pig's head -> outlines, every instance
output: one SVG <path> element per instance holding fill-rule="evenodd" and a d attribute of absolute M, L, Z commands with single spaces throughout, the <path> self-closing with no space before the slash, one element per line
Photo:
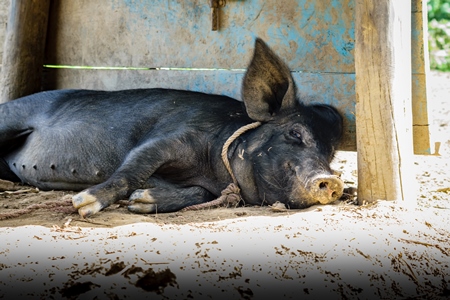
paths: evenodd
<path fill-rule="evenodd" d="M 244 79 L 242 93 L 247 113 L 251 119 L 262 122 L 261 126 L 247 133 L 236 150 L 233 161 L 236 176 L 242 191 L 242 196 L 247 203 L 261 203 L 272 204 L 278 201 L 291 208 L 304 208 L 317 204 L 326 204 L 334 202 L 342 196 L 343 182 L 333 174 L 330 168 L 330 163 L 334 155 L 335 149 L 341 138 L 343 121 L 341 116 L 336 109 L 328 105 L 317 104 L 305 105 L 297 98 L 295 85 L 289 69 L 281 59 L 261 40 L 257 38 L 254 54 Z"/>

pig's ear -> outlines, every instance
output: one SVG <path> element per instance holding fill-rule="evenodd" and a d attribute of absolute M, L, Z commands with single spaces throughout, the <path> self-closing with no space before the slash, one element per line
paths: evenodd
<path fill-rule="evenodd" d="M 254 54 L 243 80 L 242 95 L 248 115 L 254 120 L 266 122 L 281 111 L 292 108 L 298 105 L 296 98 L 296 87 L 288 67 L 261 39 L 257 38 L 255 44 Z"/>

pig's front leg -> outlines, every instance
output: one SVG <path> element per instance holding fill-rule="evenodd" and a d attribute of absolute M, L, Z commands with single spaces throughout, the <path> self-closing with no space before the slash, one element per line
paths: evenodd
<path fill-rule="evenodd" d="M 73 196 L 72 201 L 74 206 L 82 217 L 90 216 L 109 206 L 119 200 L 126 200 L 132 192 L 138 189 L 145 187 L 147 181 L 158 168 L 166 162 L 174 159 L 173 152 L 166 150 L 171 148 L 171 144 L 170 139 L 156 141 L 150 141 L 132 150 L 128 155 L 121 166 L 117 169 L 107 181 L 91 187 Z"/>
<path fill-rule="evenodd" d="M 128 211 L 135 213 L 164 213 L 177 211 L 189 206 L 207 202 L 217 197 L 202 187 L 196 186 L 184 187 L 169 183 L 161 179 L 156 179 L 152 178 L 152 187 L 145 189 L 139 189 L 133 192 L 130 197 L 130 204 L 128 207 Z"/>

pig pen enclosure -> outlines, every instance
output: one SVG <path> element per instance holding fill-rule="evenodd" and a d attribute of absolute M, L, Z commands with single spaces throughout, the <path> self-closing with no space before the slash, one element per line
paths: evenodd
<path fill-rule="evenodd" d="M 372 173 L 371 157 L 380 164 L 399 164 L 389 151 L 398 152 L 405 165 L 411 165 L 400 184 L 403 197 L 389 191 L 363 204 L 355 200 L 298 211 L 274 207 L 251 207 L 221 208 L 153 215 L 134 215 L 118 204 L 84 220 L 70 207 L 44 205 L 66 199 L 75 193 L 68 191 L 39 191 L 29 186 L 0 182 L 0 297 L 114 299 L 140 297 L 169 298 L 242 298 L 246 299 L 327 297 L 334 298 L 445 299 L 450 297 L 450 179 L 448 172 L 450 157 L 450 110 L 447 103 L 450 95 L 450 75 L 442 73 L 426 74 L 427 63 L 421 35 L 422 1 L 379 1 L 379 7 L 387 9 L 388 18 L 365 1 L 216 1 L 48 1 L 49 9 L 46 43 L 42 48 L 45 67 L 36 89 L 84 88 L 113 90 L 126 88 L 159 87 L 188 89 L 228 95 L 240 99 L 240 83 L 256 35 L 264 38 L 289 65 L 302 96 L 310 100 L 336 105 L 345 116 L 346 128 L 344 142 L 338 152 L 332 166 L 348 186 L 356 187 L 362 177 L 385 175 L 387 181 L 395 182 L 394 175 Z M 394 22 L 389 30 L 397 31 L 395 21 L 409 20 L 412 46 L 399 54 L 403 61 L 388 61 L 393 77 L 386 79 L 391 86 L 403 85 L 390 96 L 413 118 L 410 127 L 400 127 L 402 145 L 397 148 L 368 144 L 355 133 L 361 122 L 355 116 L 365 118 L 356 105 L 364 101 L 363 96 L 377 101 L 368 79 L 373 75 L 361 71 L 380 72 L 382 59 L 363 66 L 364 54 L 376 57 L 362 36 L 383 35 L 368 27 L 365 16 L 376 16 L 367 22 Z M 412 87 L 412 109 L 404 108 L 405 100 L 397 94 Z M 3 83 L 13 66 L 3 60 L 2 75 Z M 404 86 L 397 76 L 412 73 L 412 82 Z M 42 207 L 19 216 L 14 215 L 36 204 Z M 213 23 L 212 8 L 216 2 L 219 23 Z M 359 155 L 368 160 L 368 164 L 357 163 L 356 143 Z M 14 37 L 6 33 L 5 48 L 9 48 Z M 414 156 L 407 135 L 414 136 Z M 39 64 L 39 46 L 32 49 Z M 385 47 L 403 48 L 405 43 L 397 43 Z M 403 115 L 395 120 L 407 124 Z M 367 148 L 382 153 L 369 154 Z M 366 193 L 359 185 L 358 194 Z M 405 7 L 410 17 L 405 20 Z M 407 67 L 409 56 L 413 64 Z M 15 86 L 13 79 L 7 87 Z"/>

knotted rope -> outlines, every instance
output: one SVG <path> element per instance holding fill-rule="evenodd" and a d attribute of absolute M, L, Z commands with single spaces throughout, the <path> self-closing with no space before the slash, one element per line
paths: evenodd
<path fill-rule="evenodd" d="M 222 160 L 225 166 L 232 178 L 233 182 L 236 186 L 238 185 L 237 180 L 231 168 L 231 166 L 228 157 L 228 150 L 231 143 L 235 141 L 238 137 L 249 130 L 259 127 L 261 124 L 261 122 L 254 122 L 241 127 L 232 134 L 227 140 L 222 148 L 222 150 L 221 154 Z"/>
<path fill-rule="evenodd" d="M 181 211 L 195 210 L 217 206 L 224 204 L 230 205 L 231 204 L 237 204 L 241 200 L 240 191 L 237 180 L 232 170 L 231 165 L 228 158 L 228 150 L 231 143 L 235 141 L 241 135 L 249 130 L 259 127 L 261 124 L 261 122 L 254 122 L 241 127 L 237 130 L 227 139 L 222 148 L 221 157 L 224 164 L 231 177 L 232 177 L 233 183 L 231 183 L 221 192 L 221 196 L 214 200 L 196 205 L 186 207 Z"/>
<path fill-rule="evenodd" d="M 36 210 L 44 209 L 51 210 L 55 212 L 59 212 L 67 214 L 78 212 L 73 206 L 71 198 L 72 195 L 67 195 L 58 200 L 50 201 L 39 204 L 33 204 L 26 207 L 13 212 L 0 214 L 0 221 L 6 220 L 19 217 L 30 213 Z"/>

